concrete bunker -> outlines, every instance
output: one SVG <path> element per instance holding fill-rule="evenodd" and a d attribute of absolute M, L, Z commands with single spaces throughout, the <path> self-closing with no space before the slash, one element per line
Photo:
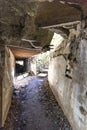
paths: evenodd
<path fill-rule="evenodd" d="M 52 38 L 54 33 L 60 34 L 65 38 L 60 45 L 52 54 L 51 60 L 49 66 L 48 78 L 50 86 L 56 98 L 59 103 L 72 126 L 73 130 L 87 130 L 87 70 L 87 14 L 87 2 L 80 0 L 65 0 L 61 1 L 57 0 L 50 1 L 46 0 L 40 1 L 42 0 L 37 0 L 33 2 L 31 0 L 30 2 L 26 1 L 24 3 L 19 1 L 20 2 L 12 1 L 13 2 L 2 0 L 0 6 L 1 6 L 0 11 L 1 11 L 0 20 L 0 77 L 0 127 L 4 125 L 11 102 L 12 93 L 13 89 L 14 70 L 15 66 L 15 60 L 14 56 L 20 59 L 21 57 L 24 59 L 32 56 L 42 52 L 42 51 L 46 51 L 50 49 L 49 44 Z M 23 40 L 24 39 L 28 40 L 28 42 Z"/>

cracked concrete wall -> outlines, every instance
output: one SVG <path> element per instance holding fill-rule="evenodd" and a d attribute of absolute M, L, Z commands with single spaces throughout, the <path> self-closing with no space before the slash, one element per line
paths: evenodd
<path fill-rule="evenodd" d="M 49 68 L 48 78 L 50 86 L 56 98 L 63 110 L 65 114 L 70 122 L 72 126 L 73 130 L 87 130 L 87 40 L 81 40 L 79 44 L 78 45 L 77 51 L 74 59 L 72 63 L 68 60 L 65 59 L 63 55 L 60 55 L 53 58 L 50 63 Z M 77 46 L 73 46 L 73 49 L 72 54 L 74 55 L 76 49 L 75 47 Z"/>
<path fill-rule="evenodd" d="M 14 57 L 12 53 L 9 49 L 10 48 L 5 47 L 4 46 L 2 50 L 1 48 L 1 57 L 0 62 L 1 60 L 0 67 L 1 70 L 0 73 L 1 71 L 0 76 L 0 127 L 3 127 L 8 113 L 8 111 L 10 107 L 12 96 L 13 86 L 12 88 L 13 84 L 14 68 L 15 62 L 13 61 L 15 61 Z"/>

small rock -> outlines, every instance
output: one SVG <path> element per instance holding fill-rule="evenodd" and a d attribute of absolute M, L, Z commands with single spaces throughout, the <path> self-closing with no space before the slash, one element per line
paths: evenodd
<path fill-rule="evenodd" d="M 23 120 L 23 125 L 26 125 L 26 122 L 27 121 Z"/>

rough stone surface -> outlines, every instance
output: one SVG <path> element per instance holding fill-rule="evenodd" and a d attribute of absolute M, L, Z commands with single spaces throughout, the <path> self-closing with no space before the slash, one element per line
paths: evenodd
<path fill-rule="evenodd" d="M 39 27 L 48 26 L 49 26 L 57 24 L 65 23 L 79 20 L 80 22 L 82 12 L 85 18 L 87 15 L 87 3 L 83 4 L 81 4 L 77 1 L 78 4 L 75 5 L 63 4 L 58 0 L 28 0 L 30 1 L 24 0 L 19 1 L 15 0 L 11 1 L 12 0 L 0 0 L 0 36 L 0 40 L 2 40 L 5 42 L 1 44 L 7 44 L 18 45 L 18 44 L 22 46 L 26 44 L 27 48 L 30 45 L 25 42 L 21 42 L 21 38 L 30 39 L 38 40 L 40 37 L 42 40 L 40 41 L 38 41 L 34 44 L 38 45 L 43 39 L 43 37 L 43 35 L 39 37 L 36 35 L 38 35 Z M 48 34 L 45 41 L 46 43 L 48 38 L 49 38 Z M 40 45 L 45 44 L 44 41 L 41 43 L 42 44 Z M 43 34 L 45 33 L 44 28 L 43 30 Z"/>
<path fill-rule="evenodd" d="M 60 104 L 63 110 L 71 123 L 73 130 L 87 130 L 87 40 L 81 40 L 81 42 L 79 43 L 77 51 L 75 57 L 76 55 L 75 61 L 67 65 L 67 60 L 62 56 L 57 57 L 53 58 L 50 64 L 49 69 L 49 78 L 48 76 L 50 86 L 53 91 L 54 94 L 56 98 Z M 72 53 L 74 57 L 75 48 L 75 46 L 72 47 L 74 47 Z"/>

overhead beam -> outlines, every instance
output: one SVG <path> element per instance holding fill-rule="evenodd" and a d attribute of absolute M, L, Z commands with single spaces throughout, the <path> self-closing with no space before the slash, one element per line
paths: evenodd
<path fill-rule="evenodd" d="M 87 0 L 59 0 L 62 1 L 74 3 L 87 3 Z"/>
<path fill-rule="evenodd" d="M 28 58 L 38 54 L 41 53 L 41 49 L 36 49 L 26 48 L 14 46 L 9 45 L 8 47 L 9 47 L 16 58 Z"/>
<path fill-rule="evenodd" d="M 74 22 L 70 22 L 59 24 L 57 24 L 49 26 L 44 26 L 40 28 L 47 29 L 58 27 L 69 26 L 76 25 L 81 23 L 81 21 L 72 21 Z"/>

